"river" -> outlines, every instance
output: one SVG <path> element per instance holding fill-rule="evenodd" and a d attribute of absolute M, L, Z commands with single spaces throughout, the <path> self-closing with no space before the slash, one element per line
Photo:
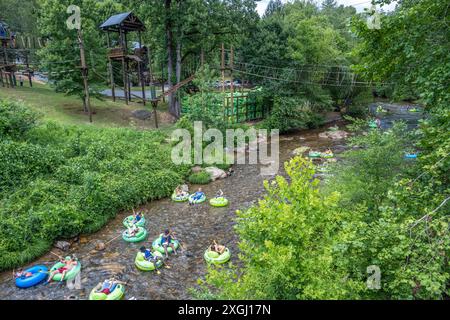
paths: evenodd
<path fill-rule="evenodd" d="M 202 187 L 207 196 L 212 197 L 218 189 L 222 189 L 230 202 L 230 206 L 225 208 L 213 208 L 206 203 L 192 207 L 185 203 L 175 203 L 168 199 L 151 202 L 137 209 L 146 211 L 147 227 L 149 234 L 147 242 L 135 244 L 125 243 L 120 236 L 124 228 L 121 221 L 131 212 L 122 212 L 99 232 L 91 235 L 81 235 L 66 253 L 54 248 L 55 253 L 62 255 L 74 254 L 80 259 L 82 266 L 81 276 L 82 290 L 69 290 L 64 283 L 52 283 L 23 290 L 15 287 L 11 271 L 0 273 L 0 299 L 29 300 L 87 299 L 93 287 L 107 277 L 118 275 L 120 280 L 127 281 L 125 300 L 130 298 L 151 300 L 170 299 L 192 299 L 188 289 L 196 286 L 197 280 L 205 275 L 206 267 L 203 257 L 204 251 L 214 239 L 230 248 L 233 262 L 237 263 L 238 239 L 233 227 L 236 222 L 235 210 L 248 208 L 264 196 L 263 180 L 269 178 L 261 176 L 259 165 L 235 165 L 234 174 L 225 179 L 216 181 Z M 170 269 L 162 268 L 159 274 L 152 272 L 140 272 L 134 265 L 134 259 L 139 248 L 144 244 L 148 246 L 165 228 L 172 228 L 183 242 L 183 250 L 177 255 L 172 255 L 168 262 Z M 337 125 L 341 128 L 345 126 L 344 121 L 335 121 L 319 129 L 299 131 L 280 137 L 280 174 L 284 174 L 283 163 L 293 157 L 293 150 L 302 146 L 308 146 L 315 150 L 323 151 L 328 147 L 332 149 L 339 160 L 339 154 L 347 149 L 344 140 L 334 140 L 319 138 L 319 133 L 327 131 L 330 126 Z M 413 129 L 422 114 L 408 112 L 403 105 L 381 104 L 392 111 L 381 116 L 383 129 L 392 125 L 392 121 L 402 119 Z M 37 264 L 44 264 L 51 267 L 57 258 L 49 252 L 26 267 Z M 94 250 L 98 241 L 109 242 L 103 251 Z M 373 104 L 370 108 L 373 112 L 378 104 Z M 190 191 L 194 190 L 199 186 L 190 186 Z"/>

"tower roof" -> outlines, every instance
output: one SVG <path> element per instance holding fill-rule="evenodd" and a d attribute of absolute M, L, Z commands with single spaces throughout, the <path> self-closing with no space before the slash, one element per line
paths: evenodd
<path fill-rule="evenodd" d="M 125 12 L 112 16 L 103 23 L 100 27 L 102 30 L 107 31 L 117 32 L 120 30 L 127 32 L 138 31 L 145 31 L 145 25 L 141 22 L 139 18 L 135 16 L 132 12 Z"/>

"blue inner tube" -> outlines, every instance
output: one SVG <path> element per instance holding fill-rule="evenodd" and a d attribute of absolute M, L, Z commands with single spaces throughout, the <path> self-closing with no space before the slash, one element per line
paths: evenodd
<path fill-rule="evenodd" d="M 189 203 L 196 204 L 202 203 L 206 201 L 206 199 L 207 199 L 205 194 L 203 193 L 200 199 L 195 200 L 193 199 L 195 194 L 193 194 L 188 198 L 189 202 Z"/>
<path fill-rule="evenodd" d="M 48 268 L 45 266 L 41 265 L 37 265 L 23 271 L 26 273 L 30 272 L 34 275 L 27 277 L 16 278 L 15 283 L 17 287 L 22 288 L 28 288 L 36 285 L 44 281 L 48 276 Z"/>
<path fill-rule="evenodd" d="M 406 153 L 405 158 L 410 159 L 416 159 L 417 158 L 417 154 L 407 154 Z"/>

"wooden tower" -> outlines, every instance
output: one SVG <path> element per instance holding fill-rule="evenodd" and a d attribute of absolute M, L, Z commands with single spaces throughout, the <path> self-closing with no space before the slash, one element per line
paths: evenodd
<path fill-rule="evenodd" d="M 15 63 L 15 58 L 14 54 L 11 58 L 10 50 L 15 48 L 15 37 L 8 29 L 7 25 L 0 20 L 0 55 L 1 53 L 0 62 L 0 81 L 3 86 L 12 87 L 16 87 L 16 81 L 15 72 L 17 71 L 17 67 Z"/>
<path fill-rule="evenodd" d="M 112 16 L 103 23 L 100 27 L 107 35 L 108 57 L 108 65 L 113 99 L 115 102 L 116 96 L 115 90 L 116 86 L 114 77 L 113 66 L 113 61 L 120 61 L 122 73 L 124 97 L 127 104 L 131 100 L 132 92 L 131 94 L 130 75 L 131 71 L 130 67 L 133 67 L 137 73 L 139 81 L 142 87 L 142 100 L 145 106 L 146 101 L 145 92 L 145 82 L 144 71 L 149 68 L 148 49 L 142 46 L 142 32 L 146 30 L 144 24 L 131 12 L 127 12 Z M 127 35 L 132 32 L 138 32 L 138 42 L 136 48 L 130 48 Z"/>

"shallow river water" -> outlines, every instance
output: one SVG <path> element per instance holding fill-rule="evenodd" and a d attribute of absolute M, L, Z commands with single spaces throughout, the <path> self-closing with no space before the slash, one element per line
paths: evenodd
<path fill-rule="evenodd" d="M 124 242 L 120 236 L 124 228 L 121 221 L 131 212 L 123 212 L 110 222 L 99 232 L 91 235 L 80 236 L 78 241 L 74 242 L 67 253 L 53 248 L 54 253 L 61 255 L 75 254 L 80 260 L 82 265 L 81 278 L 82 290 L 69 290 L 65 284 L 53 283 L 22 290 L 15 287 L 11 271 L 0 273 L 0 299 L 87 299 L 91 290 L 100 281 L 113 275 L 118 275 L 119 279 L 127 282 L 125 299 L 135 298 L 152 300 L 165 299 L 192 299 L 188 289 L 196 286 L 197 280 L 205 275 L 206 267 L 203 257 L 204 251 L 214 239 L 230 248 L 233 262 L 237 262 L 238 238 L 234 231 L 236 209 L 246 209 L 264 196 L 263 180 L 271 177 L 261 176 L 259 165 L 235 165 L 234 174 L 227 178 L 202 186 L 207 196 L 211 197 L 221 188 L 230 202 L 230 206 L 225 208 L 212 208 L 207 202 L 192 207 L 185 203 L 175 203 L 167 199 L 151 202 L 137 209 L 146 211 L 148 238 L 145 242 L 134 244 Z M 183 248 L 178 255 L 172 255 L 168 261 L 170 269 L 164 268 L 160 269 L 160 274 L 153 272 L 140 272 L 134 265 L 134 259 L 139 248 L 143 245 L 150 246 L 152 242 L 164 229 L 171 227 L 183 242 Z M 333 140 L 319 138 L 318 134 L 326 130 L 333 125 L 345 126 L 341 120 L 315 130 L 300 131 L 280 137 L 280 174 L 284 174 L 283 163 L 293 157 L 292 150 L 302 146 L 309 146 L 314 150 L 323 151 L 330 146 L 339 160 L 339 154 L 347 149 L 344 140 Z M 408 112 L 404 106 L 383 104 L 393 112 L 382 116 L 383 128 L 389 127 L 393 120 L 403 119 L 411 126 L 415 126 L 421 114 Z M 45 264 L 50 267 L 57 259 L 51 252 L 26 266 L 37 264 Z M 95 251 L 95 245 L 99 241 L 107 243 L 105 251 Z M 190 186 L 190 191 L 195 190 L 198 186 Z M 377 107 L 373 104 L 372 110 Z"/>

